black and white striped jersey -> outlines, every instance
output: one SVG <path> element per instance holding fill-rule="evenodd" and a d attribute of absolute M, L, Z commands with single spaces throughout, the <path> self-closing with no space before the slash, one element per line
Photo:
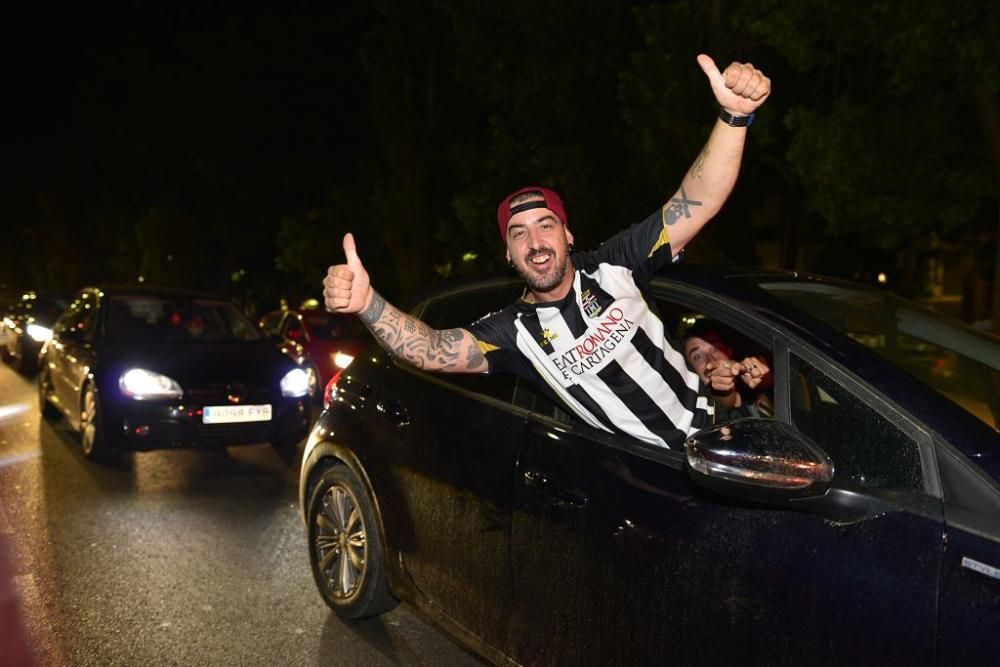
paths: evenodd
<path fill-rule="evenodd" d="M 698 376 L 687 368 L 683 355 L 672 342 L 653 307 L 648 288 L 650 278 L 657 269 L 671 261 L 668 228 L 668 206 L 611 238 L 596 251 L 570 255 L 575 271 L 573 286 L 566 298 L 550 303 L 530 303 L 520 300 L 499 312 L 490 314 L 468 327 L 488 361 L 490 372 L 512 372 L 543 384 L 587 424 L 612 432 L 623 433 L 659 446 L 678 447 L 686 436 L 709 423 L 710 406 Z"/>

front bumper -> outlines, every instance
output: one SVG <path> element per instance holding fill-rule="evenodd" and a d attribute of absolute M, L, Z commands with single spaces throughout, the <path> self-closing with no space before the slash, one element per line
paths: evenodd
<path fill-rule="evenodd" d="M 215 448 L 245 444 L 294 442 L 302 439 L 307 433 L 311 421 L 310 406 L 307 398 L 271 401 L 272 411 L 270 421 L 203 424 L 203 407 L 211 403 L 193 405 L 179 401 L 170 403 L 133 401 L 106 407 L 103 425 L 105 435 L 115 446 L 126 449 L 145 450 L 192 447 L 197 448 Z"/>

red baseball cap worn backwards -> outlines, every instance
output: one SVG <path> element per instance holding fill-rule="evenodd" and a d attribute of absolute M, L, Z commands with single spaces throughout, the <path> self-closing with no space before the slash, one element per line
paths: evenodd
<path fill-rule="evenodd" d="M 546 208 L 554 212 L 564 225 L 568 224 L 563 203 L 559 195 L 550 189 L 539 186 L 527 186 L 519 189 L 511 193 L 500 202 L 497 211 L 497 221 L 502 239 L 506 241 L 506 233 L 509 222 L 512 217 L 520 212 L 537 208 Z M 530 192 L 539 194 L 543 201 L 534 201 L 524 202 L 511 207 L 510 201 L 519 195 Z"/>

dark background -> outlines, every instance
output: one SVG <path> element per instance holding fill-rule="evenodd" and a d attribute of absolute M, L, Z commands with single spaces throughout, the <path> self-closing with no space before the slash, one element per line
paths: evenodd
<path fill-rule="evenodd" d="M 351 230 L 377 287 L 396 300 L 439 280 L 503 269 L 503 253 L 494 221 L 497 200 L 528 182 L 549 185 L 563 193 L 578 246 L 588 247 L 653 210 L 672 194 L 707 136 L 716 112 L 713 96 L 694 56 L 705 51 L 723 68 L 732 60 L 750 61 L 772 78 L 774 90 L 751 130 L 740 181 L 727 207 L 690 248 L 688 257 L 810 270 L 873 282 L 881 271 L 893 290 L 948 307 L 969 321 L 990 319 L 997 289 L 998 177 L 1000 170 L 1000 6 L 987 0 L 697 2 L 373 1 L 278 9 L 240 3 L 151 8 L 150 3 L 62 6 L 33 3 L 1 9 L 5 59 L 4 202 L 0 243 L 0 289 L 71 288 L 98 281 L 183 285 L 224 292 L 253 312 L 319 295 L 326 266 L 342 261 L 341 236 Z"/>

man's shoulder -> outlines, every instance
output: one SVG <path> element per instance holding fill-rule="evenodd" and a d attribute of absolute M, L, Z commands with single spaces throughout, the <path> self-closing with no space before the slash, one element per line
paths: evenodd
<path fill-rule="evenodd" d="M 496 325 L 513 324 L 520 312 L 525 312 L 531 306 L 521 299 L 516 301 L 499 310 L 492 311 L 485 314 L 473 322 L 472 326 L 486 325 L 484 326 Z"/>
<path fill-rule="evenodd" d="M 591 279 L 601 283 L 607 281 L 616 281 L 624 279 L 632 280 L 633 268 L 624 263 L 613 258 L 602 256 L 595 252 L 575 253 L 573 261 L 575 268 Z"/>

